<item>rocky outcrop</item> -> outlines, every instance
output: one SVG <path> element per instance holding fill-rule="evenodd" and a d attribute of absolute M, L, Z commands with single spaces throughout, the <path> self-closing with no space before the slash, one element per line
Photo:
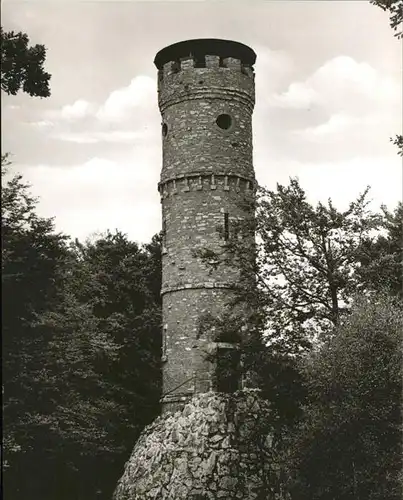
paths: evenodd
<path fill-rule="evenodd" d="M 276 500 L 285 498 L 281 491 L 278 468 L 273 440 L 273 415 L 267 402 L 261 399 L 257 390 L 244 390 L 231 394 L 215 393 L 211 392 L 195 396 L 182 410 L 172 414 L 163 415 L 145 429 L 139 439 L 128 462 L 114 494 L 114 500 L 214 500 L 219 499 Z"/>

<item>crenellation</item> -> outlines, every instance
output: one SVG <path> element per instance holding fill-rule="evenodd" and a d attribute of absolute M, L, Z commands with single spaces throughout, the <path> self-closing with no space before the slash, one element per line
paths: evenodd
<path fill-rule="evenodd" d="M 223 61 L 224 67 L 241 72 L 241 60 L 236 58 L 230 57 L 226 57 L 228 58 L 224 58 Z"/>
<path fill-rule="evenodd" d="M 207 55 L 205 56 L 206 66 L 208 68 L 219 68 L 220 66 L 220 56 L 216 55 Z"/>
<path fill-rule="evenodd" d="M 242 64 L 241 68 L 241 72 L 251 78 L 254 79 L 255 76 L 254 71 L 252 67 L 248 65 Z"/>
<path fill-rule="evenodd" d="M 179 68 L 178 62 L 176 61 L 170 61 L 166 63 L 165 63 L 163 67 L 163 79 L 170 76 L 170 75 L 178 72 Z"/>
<path fill-rule="evenodd" d="M 195 64 L 195 60 L 193 56 L 189 56 L 180 59 L 180 69 L 183 70 L 188 70 L 194 68 Z"/>
<path fill-rule="evenodd" d="M 206 55 L 197 57 L 190 55 L 183 57 L 178 60 L 165 63 L 162 69 L 158 71 L 158 79 L 161 83 L 166 77 L 180 73 L 182 71 L 194 70 L 199 76 L 209 74 L 205 72 L 200 73 L 196 70 L 200 69 L 218 72 L 218 75 L 222 76 L 222 72 L 231 69 L 248 77 L 249 78 L 254 79 L 254 71 L 252 66 L 244 63 L 239 59 L 231 57 L 221 57 L 218 55 Z"/>

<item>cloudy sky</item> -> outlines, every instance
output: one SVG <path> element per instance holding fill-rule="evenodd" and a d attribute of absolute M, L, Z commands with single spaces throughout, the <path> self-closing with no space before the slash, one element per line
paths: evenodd
<path fill-rule="evenodd" d="M 52 75 L 51 84 L 52 96 L 46 100 L 23 95 L 2 97 L 2 151 L 11 151 L 14 166 L 32 185 L 32 191 L 40 197 L 39 212 L 45 216 L 54 216 L 57 229 L 80 239 L 100 231 L 119 229 L 137 241 L 146 242 L 161 228 L 160 205 L 157 187 L 161 166 L 160 118 L 157 105 L 155 55 L 162 47 L 184 39 L 209 37 L 232 39 L 250 45 L 257 52 L 256 75 L 256 106 L 254 114 L 254 163 L 258 182 L 274 189 L 277 182 L 287 183 L 290 176 L 297 176 L 313 202 L 330 198 L 342 209 L 370 184 L 374 209 L 384 202 L 392 209 L 402 197 L 402 163 L 388 138 L 402 131 L 402 45 L 393 35 L 387 14 L 367 1 L 185 1 L 181 2 L 161 1 L 72 1 L 58 2 L 3 0 L 2 5 L 2 24 L 5 29 L 27 32 L 32 43 L 44 43 L 48 50 L 46 68 Z"/>

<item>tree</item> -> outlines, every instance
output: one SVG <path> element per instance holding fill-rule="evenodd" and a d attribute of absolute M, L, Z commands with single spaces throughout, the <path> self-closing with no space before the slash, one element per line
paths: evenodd
<path fill-rule="evenodd" d="M 401 135 L 396 135 L 395 138 L 392 138 L 390 139 L 393 144 L 398 147 L 398 152 L 399 156 L 403 156 L 403 136 Z"/>
<path fill-rule="evenodd" d="M 383 291 L 391 295 L 403 297 L 403 205 L 400 201 L 395 210 L 391 213 L 384 205 L 382 208 L 382 226 L 383 232 L 375 239 L 366 240 L 359 258 L 361 264 L 360 271 L 361 279 L 371 291 Z"/>
<path fill-rule="evenodd" d="M 94 465 L 101 463 L 105 455 L 115 452 L 118 447 L 107 423 L 109 416 L 122 410 L 108 395 L 113 391 L 109 384 L 95 368 L 99 359 L 118 357 L 119 349 L 111 340 L 108 329 L 100 330 L 97 319 L 88 305 L 78 304 L 73 295 L 66 294 L 62 303 L 50 311 L 42 312 L 30 326 L 31 342 L 25 346 L 24 354 L 29 357 L 24 373 L 20 377 L 30 389 L 21 405 L 14 409 L 13 420 L 15 441 L 19 446 L 19 456 L 11 458 L 5 480 L 5 491 L 15 498 L 26 498 L 27 494 L 34 498 L 90 498 L 95 495 L 94 487 L 98 482 L 96 474 L 83 481 L 84 472 L 88 475 Z M 22 481 L 21 471 L 29 481 Z"/>
<path fill-rule="evenodd" d="M 98 490 L 106 499 L 110 497 L 131 447 L 142 429 L 158 413 L 161 380 L 160 367 L 160 295 L 160 238 L 155 236 L 150 244 L 141 247 L 120 233 L 104 235 L 95 242 L 68 244 L 66 236 L 55 234 L 52 220 L 40 218 L 36 213 L 37 200 L 18 173 L 2 184 L 2 252 L 3 322 L 4 426 L 5 492 L 14 498 L 95 498 Z M 2 160 L 2 174 L 6 174 L 8 160 L 6 156 Z"/>
<path fill-rule="evenodd" d="M 45 71 L 43 66 L 46 58 L 46 50 L 44 45 L 37 44 L 33 46 L 29 46 L 29 37 L 24 33 L 11 31 L 6 33 L 1 26 L 0 34 L 1 36 L 1 90 L 8 94 L 16 95 L 20 89 L 31 96 L 48 97 L 50 96 L 49 82 L 51 75 Z"/>
<path fill-rule="evenodd" d="M 58 303 L 66 276 L 68 257 L 68 250 L 65 236 L 55 233 L 52 219 L 41 218 L 36 213 L 37 200 L 31 194 L 21 175 L 17 174 L 6 181 L 5 177 L 9 164 L 7 156 L 2 156 L 2 186 L 1 190 L 2 202 L 1 212 L 2 246 L 2 297 L 3 315 L 2 320 L 3 346 L 4 434 L 5 438 L 4 457 L 8 467 L 5 477 L 5 487 L 23 483 L 18 475 L 18 470 L 30 448 L 28 442 L 33 432 L 25 423 L 28 414 L 38 408 L 38 399 L 41 388 L 34 375 L 41 368 L 42 353 L 50 338 L 33 335 L 32 324 L 38 315 L 53 307 Z"/>
<path fill-rule="evenodd" d="M 75 453 L 71 454 L 71 462 L 78 471 L 74 476 L 75 498 L 92 498 L 98 490 L 102 498 L 110 498 L 134 443 L 145 425 L 154 419 L 160 409 L 159 401 L 161 389 L 161 313 L 160 294 L 161 272 L 160 265 L 161 255 L 160 236 L 155 236 L 150 244 L 142 246 L 130 241 L 124 234 L 107 232 L 94 241 L 82 243 L 76 241 L 71 247 L 76 259 L 70 278 L 70 290 L 75 302 L 65 304 L 58 314 L 45 318 L 48 328 L 60 333 L 59 352 L 66 352 L 67 343 L 91 338 L 92 347 L 96 347 L 96 356 L 86 362 L 85 379 L 81 382 L 76 378 L 77 369 L 72 370 L 64 386 L 68 388 L 77 386 L 78 393 L 75 406 L 76 425 L 74 429 Z M 77 323 L 77 311 L 86 311 L 93 326 L 83 338 L 83 327 Z M 92 417 L 89 425 L 80 426 L 77 417 L 87 411 Z M 89 385 L 88 366 L 93 370 L 93 380 L 98 384 Z M 97 471 L 90 482 L 86 477 L 95 467 Z M 86 401 L 91 405 L 82 405 L 82 413 L 78 405 L 79 401 Z M 67 397 L 61 407 L 71 406 Z"/>
<path fill-rule="evenodd" d="M 402 38 L 403 34 L 401 30 L 401 25 L 403 21 L 403 0 L 371 0 L 371 4 L 377 5 L 379 7 L 383 10 L 389 12 L 390 16 L 390 25 L 392 29 L 396 32 L 395 35 L 398 39 Z"/>
<path fill-rule="evenodd" d="M 342 316 L 348 312 L 353 294 L 364 287 L 359 272 L 360 264 L 358 260 L 364 246 L 371 240 L 373 231 L 381 226 L 381 218 L 368 209 L 367 190 L 343 212 L 336 209 L 330 199 L 326 204 L 318 203 L 315 208 L 307 201 L 305 192 L 296 179 L 291 179 L 289 186 L 277 185 L 277 192 L 260 187 L 256 201 L 255 219 L 234 224 L 233 236 L 220 255 L 215 255 L 215 265 L 234 265 L 241 269 L 241 276 L 237 292 L 237 300 L 253 305 L 251 323 L 258 322 L 260 331 L 273 350 L 295 354 L 310 348 L 310 341 L 332 331 L 333 327 L 338 324 Z M 248 238 L 241 235 L 256 233 L 256 243 L 248 244 Z M 213 261 L 208 249 L 200 256 L 208 262 Z M 255 254 L 255 259 L 251 258 L 251 253 Z"/>
<path fill-rule="evenodd" d="M 403 328 L 403 309 L 400 301 L 379 293 L 376 297 L 358 299 L 350 316 L 342 320 L 334 336 L 317 352 L 305 359 L 304 371 L 309 391 L 309 401 L 304 408 L 304 415 L 288 441 L 285 460 L 292 472 L 293 479 L 290 483 L 292 498 L 315 500 L 339 498 L 355 500 L 397 500 L 401 498 L 402 478 L 402 445 L 401 440 L 402 422 L 401 407 L 403 364 L 401 345 Z"/>
<path fill-rule="evenodd" d="M 389 12 L 390 16 L 390 26 L 395 32 L 394 36 L 400 39 L 403 37 L 402 25 L 403 19 L 403 0 L 371 0 L 371 4 L 373 4 L 379 7 L 383 10 Z M 391 142 L 398 147 L 398 155 L 403 156 L 403 135 L 396 135 L 395 138 L 390 138 Z"/>

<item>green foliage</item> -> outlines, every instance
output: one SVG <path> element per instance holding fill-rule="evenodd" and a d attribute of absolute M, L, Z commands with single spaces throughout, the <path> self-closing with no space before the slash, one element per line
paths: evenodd
<path fill-rule="evenodd" d="M 28 46 L 29 42 L 29 38 L 25 33 L 12 31 L 7 33 L 1 27 L 1 90 L 8 94 L 16 95 L 20 89 L 31 96 L 48 97 L 50 96 L 49 82 L 51 75 L 45 71 L 43 66 L 46 58 L 46 48 L 42 45 Z"/>
<path fill-rule="evenodd" d="M 293 473 L 292 498 L 298 499 L 323 500 L 332 498 L 376 500 L 397 500 L 401 498 L 401 481 L 402 453 L 401 444 L 402 355 L 403 310 L 400 302 L 385 295 L 379 295 L 370 299 L 359 298 L 349 317 L 344 319 L 337 328 L 336 335 L 325 344 L 322 349 L 309 357 L 304 368 L 310 398 L 304 409 L 304 415 L 287 444 L 289 452 L 285 459 Z"/>

